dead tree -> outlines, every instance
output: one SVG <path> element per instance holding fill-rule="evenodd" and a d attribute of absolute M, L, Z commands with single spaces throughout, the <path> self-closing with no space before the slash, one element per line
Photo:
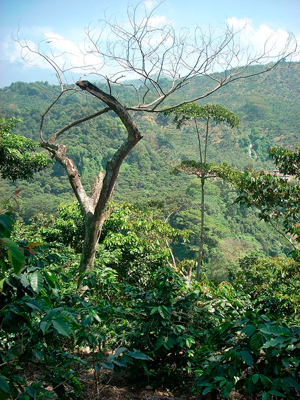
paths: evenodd
<path fill-rule="evenodd" d="M 158 27 L 153 25 L 155 9 L 148 13 L 140 2 L 136 7 L 129 6 L 127 11 L 128 23 L 124 25 L 116 19 L 104 17 L 100 22 L 100 29 L 88 27 L 85 31 L 86 35 L 85 43 L 80 49 L 83 58 L 97 57 L 97 61 L 94 65 L 67 66 L 59 61 L 64 59 L 64 54 L 56 55 L 52 52 L 42 51 L 46 40 L 40 42 L 35 50 L 27 42 L 18 38 L 23 58 L 28 62 L 40 57 L 52 66 L 61 88 L 61 92 L 44 113 L 41 120 L 40 130 L 41 144 L 66 170 L 73 190 L 80 204 L 85 222 L 85 236 L 80 267 L 81 272 L 93 271 L 96 250 L 103 224 L 109 215 L 108 207 L 122 162 L 143 137 L 132 117 L 133 111 L 157 113 L 205 98 L 232 82 L 268 72 L 276 68 L 279 62 L 295 53 L 297 48 L 296 42 L 291 34 L 287 40 L 284 47 L 278 50 L 274 57 L 274 46 L 269 49 L 267 42 L 263 51 L 258 54 L 242 47 L 240 39 L 243 29 L 235 30 L 227 24 L 221 34 L 212 30 L 205 32 L 198 27 L 192 32 L 186 28 L 176 32 L 172 25 L 168 22 Z M 100 172 L 89 196 L 84 189 L 75 163 L 67 155 L 67 146 L 56 141 L 68 130 L 86 121 L 100 116 L 109 111 L 113 111 L 122 122 L 128 133 L 127 138 L 107 163 L 105 173 Z M 61 96 L 71 90 L 80 90 L 89 95 L 99 99 L 99 111 L 72 122 L 60 129 L 47 139 L 43 135 L 45 117 Z M 206 77 L 210 85 L 204 92 L 199 85 L 199 93 L 191 98 L 187 98 L 177 103 L 172 103 L 173 94 L 191 83 L 196 77 Z M 86 80 L 79 80 L 72 88 L 68 83 L 66 78 L 68 71 L 85 71 L 84 76 L 101 79 L 106 83 L 106 91 L 102 90 Z M 118 87 L 127 86 L 134 90 L 136 100 L 135 104 L 122 104 L 117 100 Z M 166 108 L 166 99 L 170 100 Z"/>

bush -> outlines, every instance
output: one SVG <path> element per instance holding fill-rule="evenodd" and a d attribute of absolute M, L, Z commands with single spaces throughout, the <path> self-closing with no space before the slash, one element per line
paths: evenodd
<path fill-rule="evenodd" d="M 295 399 L 300 393 L 299 377 L 300 371 L 300 327 L 289 327 L 264 315 L 249 311 L 244 318 L 231 322 L 226 322 L 220 325 L 211 336 L 208 345 L 201 348 L 198 361 L 200 367 L 196 372 L 196 377 L 195 391 L 201 391 L 203 395 L 208 393 L 219 392 L 223 398 L 227 398 L 233 388 L 257 399 L 267 400 L 273 396 L 282 398 Z"/>

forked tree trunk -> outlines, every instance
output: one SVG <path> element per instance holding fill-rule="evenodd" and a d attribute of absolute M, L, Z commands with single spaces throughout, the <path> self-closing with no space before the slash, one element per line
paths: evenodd
<path fill-rule="evenodd" d="M 100 172 L 93 187 L 91 194 L 87 195 L 82 185 L 79 173 L 73 161 L 66 156 L 67 147 L 55 141 L 59 134 L 55 134 L 47 141 L 42 144 L 66 170 L 73 190 L 80 204 L 85 224 L 85 234 L 80 265 L 79 269 L 81 273 L 92 271 L 94 267 L 96 251 L 104 222 L 109 216 L 111 212 L 108 209 L 110 199 L 111 199 L 121 164 L 125 158 L 142 137 L 136 125 L 126 109 L 112 96 L 106 93 L 87 81 L 79 81 L 76 85 L 99 99 L 108 106 L 105 110 L 112 110 L 117 114 L 128 132 L 127 138 L 107 163 L 105 174 Z"/>

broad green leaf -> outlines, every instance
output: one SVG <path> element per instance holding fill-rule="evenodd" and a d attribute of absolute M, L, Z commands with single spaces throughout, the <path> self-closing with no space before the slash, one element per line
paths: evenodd
<path fill-rule="evenodd" d="M 37 301 L 35 304 L 32 302 L 26 302 L 25 304 L 31 308 L 40 312 L 43 312 L 43 310 L 36 305 Z"/>
<path fill-rule="evenodd" d="M 185 327 L 182 325 L 176 325 L 176 329 L 179 333 L 180 332 L 185 330 Z"/>
<path fill-rule="evenodd" d="M 270 394 L 266 392 L 263 392 L 262 396 L 262 400 L 269 400 L 270 398 Z"/>
<path fill-rule="evenodd" d="M 106 363 L 101 363 L 101 366 L 106 369 L 113 370 L 114 368 L 114 364 L 111 362 L 104 362 Z"/>
<path fill-rule="evenodd" d="M 97 337 L 93 334 L 89 334 L 87 337 L 88 341 L 92 346 L 96 346 L 98 343 Z"/>
<path fill-rule="evenodd" d="M 262 347 L 263 348 L 275 347 L 276 346 L 279 344 L 281 344 L 290 339 L 290 338 L 285 336 L 281 336 L 272 339 L 266 342 Z"/>
<path fill-rule="evenodd" d="M 221 377 L 217 376 L 218 377 L 214 377 L 214 381 L 221 382 L 223 383 L 220 383 L 224 385 L 226 382 L 226 378 L 225 377 Z"/>
<path fill-rule="evenodd" d="M 94 365 L 94 368 L 95 372 L 98 372 L 96 373 L 100 372 L 101 368 L 102 367 L 98 365 Z"/>
<path fill-rule="evenodd" d="M 39 272 L 34 272 L 34 273 L 29 275 L 29 277 L 32 289 L 36 292 L 39 293 L 41 290 L 43 286 L 43 277 L 41 273 Z"/>
<path fill-rule="evenodd" d="M 247 325 L 242 329 L 242 333 L 245 333 L 248 337 L 252 336 L 256 329 L 253 325 Z"/>
<path fill-rule="evenodd" d="M 260 349 L 261 345 L 261 335 L 260 333 L 256 333 L 252 335 L 250 339 L 250 343 L 251 349 L 252 349 L 257 352 Z"/>
<path fill-rule="evenodd" d="M 0 215 L 0 224 L 4 226 L 5 229 L 9 232 L 11 232 L 13 228 L 12 227 L 12 221 L 11 217 L 7 216 L 9 215 L 2 214 L 4 215 Z"/>
<path fill-rule="evenodd" d="M 57 332 L 64 336 L 70 336 L 71 334 L 71 328 L 63 317 L 58 316 L 58 317 L 52 320 L 52 324 L 55 330 L 56 328 Z"/>
<path fill-rule="evenodd" d="M 99 316 L 95 310 L 91 309 L 90 311 L 89 309 L 89 314 L 97 321 L 100 323 L 101 323 L 101 320 Z"/>
<path fill-rule="evenodd" d="M 252 366 L 254 362 L 253 359 L 253 358 L 249 352 L 245 350 L 241 351 L 240 353 L 243 360 L 248 366 Z"/>
<path fill-rule="evenodd" d="M 290 362 L 294 364 L 298 367 L 298 366 L 300 362 L 300 358 L 298 357 L 293 357 L 289 359 Z"/>
<path fill-rule="evenodd" d="M 186 338 L 186 345 L 189 349 L 191 347 L 194 342 L 195 344 L 195 342 L 194 338 L 190 337 Z"/>
<path fill-rule="evenodd" d="M 25 259 L 24 255 L 15 242 L 8 238 L 3 238 L 1 239 L 5 246 L 7 246 L 9 249 L 13 258 L 18 261 L 22 263 L 26 262 L 25 261 Z"/>
<path fill-rule="evenodd" d="M 283 381 L 289 384 L 289 386 L 293 387 L 294 388 L 299 391 L 300 389 L 300 385 L 296 380 L 289 376 L 287 377 L 282 378 L 282 382 Z"/>
<path fill-rule="evenodd" d="M 7 253 L 8 255 L 9 260 L 12 268 L 13 268 L 15 274 L 18 275 L 20 274 L 22 267 L 24 263 L 25 262 L 20 262 L 14 258 L 12 254 L 10 248 Z"/>
<path fill-rule="evenodd" d="M 286 334 L 286 333 L 290 334 L 290 330 L 287 328 L 277 325 L 272 325 L 268 326 L 260 327 L 259 330 L 264 333 L 277 335 Z"/>
<path fill-rule="evenodd" d="M 48 284 L 51 288 L 55 288 L 56 287 L 57 277 L 52 272 L 48 271 L 47 270 L 44 274 L 44 276 Z"/>
<path fill-rule="evenodd" d="M 165 319 L 165 315 L 163 310 L 161 306 L 160 305 L 157 309 L 160 315 L 163 319 Z"/>
<path fill-rule="evenodd" d="M 205 395 L 211 392 L 212 388 L 212 386 L 211 386 L 207 387 L 207 388 L 203 390 L 202 395 Z"/>
<path fill-rule="evenodd" d="M 126 353 L 127 355 L 128 356 L 129 356 L 136 359 L 145 360 L 150 360 L 152 359 L 145 354 L 139 351 L 135 350 L 136 351 Z"/>
<path fill-rule="evenodd" d="M 3 286 L 5 281 L 5 279 L 4 277 L 1 281 L 0 279 L 0 292 L 4 291 L 3 290 Z"/>
<path fill-rule="evenodd" d="M 282 359 L 282 361 L 283 365 L 287 368 L 289 368 L 290 364 L 290 363 L 289 359 Z"/>
<path fill-rule="evenodd" d="M 252 381 L 255 385 L 258 381 L 259 379 L 259 374 L 254 374 L 252 377 Z"/>
<path fill-rule="evenodd" d="M 284 394 L 279 392 L 275 390 L 270 390 L 268 393 L 274 396 L 285 397 L 285 396 Z"/>
<path fill-rule="evenodd" d="M 159 308 L 155 307 L 153 308 L 152 309 L 150 315 L 152 315 L 157 312 L 157 309 Z"/>
<path fill-rule="evenodd" d="M 27 395 L 28 393 L 30 397 L 34 399 L 36 398 L 36 390 L 32 387 L 28 387 L 27 385 L 26 389 Z"/>
<path fill-rule="evenodd" d="M 63 311 L 63 307 L 59 307 L 52 309 L 44 318 L 44 320 L 51 320 L 55 314 L 57 314 L 59 312 Z"/>
<path fill-rule="evenodd" d="M 10 391 L 10 389 L 5 377 L 1 375 L 0 378 L 0 389 L 5 393 L 9 393 Z"/>
<path fill-rule="evenodd" d="M 233 382 L 229 381 L 227 381 L 225 387 L 222 388 L 222 394 L 223 398 L 227 398 L 230 394 L 232 390 L 234 385 L 233 386 Z"/>
<path fill-rule="evenodd" d="M 23 286 L 26 287 L 30 286 L 30 283 L 26 275 L 22 274 L 20 277 L 20 280 Z"/>
<path fill-rule="evenodd" d="M 126 359 L 119 358 L 119 359 L 111 361 L 114 363 L 112 364 L 114 364 L 121 367 L 127 367 L 127 363 Z"/>
<path fill-rule="evenodd" d="M 272 381 L 266 376 L 261 374 L 260 377 L 260 379 L 264 386 L 269 386 Z"/>
<path fill-rule="evenodd" d="M 117 357 L 123 352 L 127 350 L 127 348 L 125 347 L 121 347 L 116 350 L 114 355 L 116 356 L 114 357 Z"/>

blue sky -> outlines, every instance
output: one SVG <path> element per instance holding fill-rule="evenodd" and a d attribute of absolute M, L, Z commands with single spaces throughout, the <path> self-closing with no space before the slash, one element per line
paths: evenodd
<path fill-rule="evenodd" d="M 52 83 L 53 72 L 44 64 L 33 67 L 25 65 L 20 57 L 20 50 L 17 45 L 12 39 L 12 34 L 19 29 L 20 38 L 27 39 L 29 43 L 36 43 L 47 38 L 58 37 L 64 41 L 65 48 L 61 48 L 62 51 L 72 51 L 78 43 L 82 41 L 84 28 L 90 23 L 95 25 L 105 10 L 108 16 L 116 14 L 119 20 L 126 20 L 127 2 L 123 0 L 112 0 L 108 1 L 96 0 L 0 0 L 0 87 L 8 85 L 12 82 L 19 80 L 26 81 L 47 80 Z M 214 27 L 223 23 L 227 19 L 238 25 L 239 21 L 247 19 L 248 33 L 256 44 L 267 35 L 273 32 L 277 34 L 290 31 L 300 40 L 300 0 L 209 0 L 165 0 L 158 8 L 155 14 L 158 22 L 167 20 L 172 22 L 173 26 L 177 29 L 185 27 L 192 28 L 197 25 L 206 28 L 210 25 Z M 159 4 L 158 0 L 144 0 L 145 5 L 150 8 Z M 138 4 L 135 0 L 131 4 Z"/>

